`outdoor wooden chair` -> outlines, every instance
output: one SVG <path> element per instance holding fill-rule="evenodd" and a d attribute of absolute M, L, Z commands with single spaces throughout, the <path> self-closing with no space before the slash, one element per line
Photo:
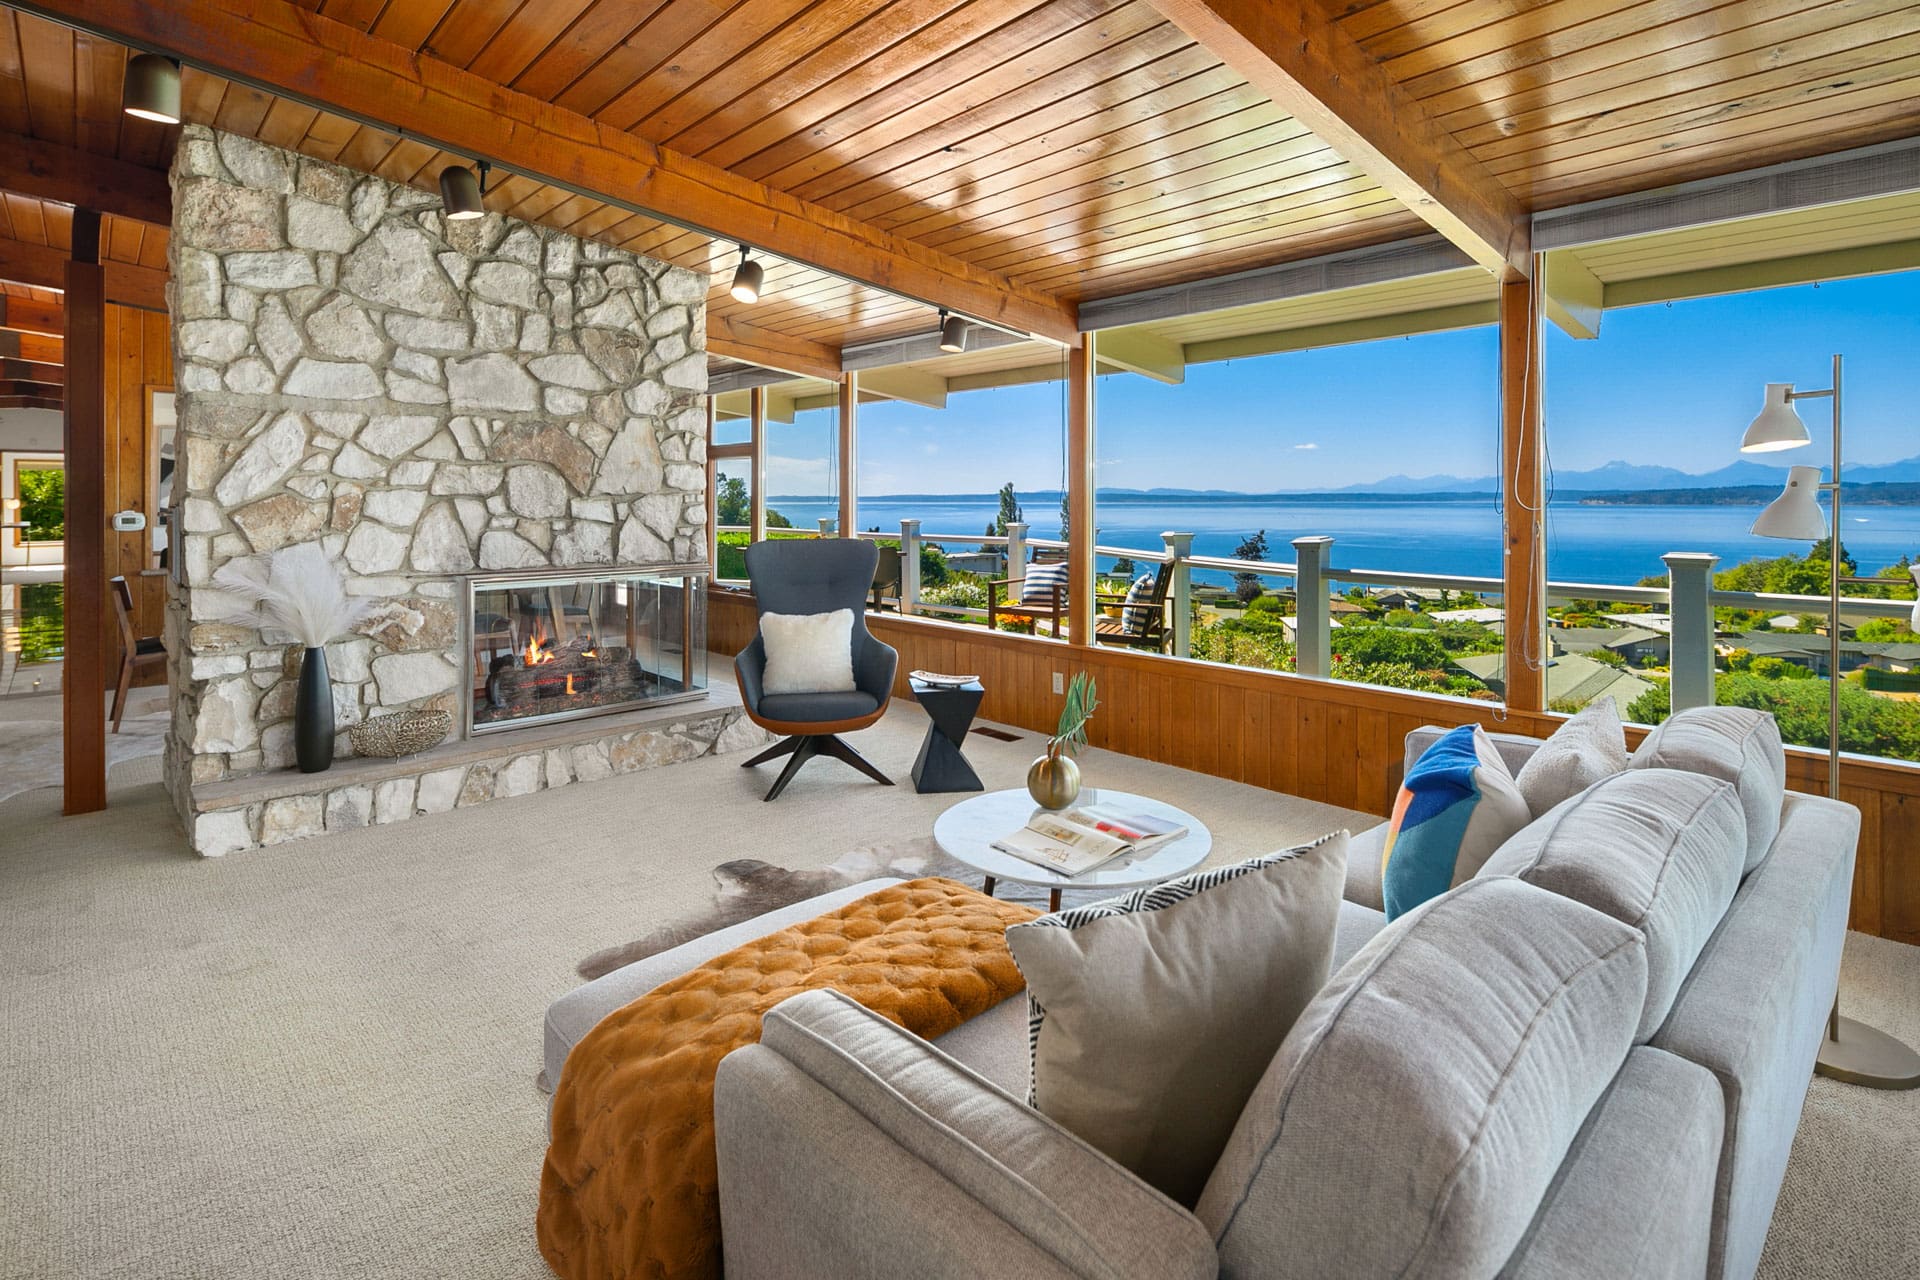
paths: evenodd
<path fill-rule="evenodd" d="M 113 603 L 122 641 L 122 660 L 111 712 L 112 732 L 118 734 L 134 674 L 139 670 L 164 668 L 167 658 L 164 642 L 158 637 L 136 637 L 131 623 L 132 605 L 130 590 L 124 577 L 116 576 L 110 579 Z"/>
<path fill-rule="evenodd" d="M 878 545 L 878 557 L 872 578 L 870 608 L 874 612 L 882 612 L 884 597 L 889 594 L 899 595 L 902 579 L 902 552 L 898 546 Z"/>
<path fill-rule="evenodd" d="M 1149 596 L 1130 605 L 1126 603 L 1128 592 L 1096 593 L 1096 608 L 1107 605 L 1121 605 L 1118 615 L 1095 614 L 1095 643 L 1117 645 L 1143 650 L 1164 651 L 1168 630 L 1167 626 L 1169 606 L 1168 595 L 1173 574 L 1173 564 L 1161 563 L 1156 569 Z"/>
<path fill-rule="evenodd" d="M 1027 619 L 1037 623 L 1042 619 L 1050 621 L 1052 632 L 1056 636 L 1061 634 L 1067 594 L 1067 585 L 1064 572 L 1035 599 L 1026 599 L 1027 574 L 1036 568 L 1065 568 L 1061 562 L 1045 562 L 1036 560 L 1035 565 L 1023 567 L 1023 576 L 988 580 L 985 585 L 987 592 L 987 626 L 995 629 L 1000 617 Z M 1004 588 L 1007 596 L 1004 604 L 999 597 Z"/>

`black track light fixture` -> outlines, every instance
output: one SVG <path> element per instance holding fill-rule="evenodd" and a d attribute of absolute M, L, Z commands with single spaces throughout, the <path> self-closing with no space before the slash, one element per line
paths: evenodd
<path fill-rule="evenodd" d="M 449 220 L 467 220 L 479 218 L 485 215 L 484 199 L 490 167 L 490 162 L 482 160 L 477 163 L 477 175 L 474 169 L 458 165 L 448 166 L 439 174 L 439 187 L 445 215 Z"/>
<path fill-rule="evenodd" d="M 175 60 L 158 54 L 144 53 L 133 56 L 128 62 L 123 81 L 123 112 L 138 118 L 166 124 L 179 124 L 181 119 L 181 85 L 180 64 Z"/>
<path fill-rule="evenodd" d="M 745 304 L 754 304 L 759 300 L 764 280 L 763 267 L 750 259 L 751 250 L 746 244 L 740 244 L 741 258 L 732 279 L 730 294 L 736 300 Z"/>
<path fill-rule="evenodd" d="M 969 321 L 963 316 L 950 313 L 943 308 L 939 312 L 941 323 L 939 349 L 944 353 L 962 353 L 966 351 L 971 326 Z"/>

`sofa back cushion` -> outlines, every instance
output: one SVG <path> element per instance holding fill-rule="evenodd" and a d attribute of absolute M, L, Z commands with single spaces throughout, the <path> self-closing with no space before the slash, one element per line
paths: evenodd
<path fill-rule="evenodd" d="M 1648 990 L 1635 1041 L 1646 1042 L 1666 1019 L 1680 987 L 1729 906 L 1741 880 L 1747 848 L 1747 826 L 1735 785 L 1701 774 L 1662 769 L 1637 769 L 1613 776 L 1553 808 L 1496 851 L 1479 874 L 1512 876 L 1590 906 L 1643 932 L 1647 944 Z"/>
<path fill-rule="evenodd" d="M 1777 724 L 1771 714 L 1744 708 L 1718 706 L 1683 709 L 1652 730 L 1631 757 L 1630 768 L 1661 768 L 1697 772 L 1735 784 L 1747 823 L 1747 849 L 1743 870 L 1750 871 L 1764 859 L 1778 833 L 1785 790 L 1785 755 Z"/>
<path fill-rule="evenodd" d="M 1341 969 L 1300 1016 L 1250 1099 L 1195 1210 L 1219 1243 L 1223 1277 L 1312 1277 L 1493 1276 L 1518 1244 L 1580 1127 L 1628 1053 L 1646 995 L 1646 952 L 1640 932 L 1584 905 L 1510 878 L 1475 879 L 1387 926 Z"/>

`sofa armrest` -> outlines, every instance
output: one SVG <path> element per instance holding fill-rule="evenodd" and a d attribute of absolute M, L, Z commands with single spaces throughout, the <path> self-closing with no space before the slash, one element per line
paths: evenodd
<path fill-rule="evenodd" d="M 928 1280 L 984 1276 L 1166 1280 L 1217 1275 L 1217 1259 L 1209 1234 L 1191 1214 L 1037 1112 L 988 1083 L 923 1040 L 832 991 L 794 996 L 766 1014 L 761 1042 L 729 1054 L 717 1072 L 714 1098 L 725 1268 L 729 1280 L 878 1280 L 910 1275 Z"/>
<path fill-rule="evenodd" d="M 1765 860 L 1748 875 L 1686 981 L 1651 1045 L 1707 1068 L 1718 1078 L 1725 1095 L 1726 1134 L 1716 1191 L 1710 1277 L 1749 1277 L 1757 1267 L 1837 987 L 1848 916 L 1860 815 L 1854 806 L 1824 798 L 1788 793 L 1778 835 Z"/>

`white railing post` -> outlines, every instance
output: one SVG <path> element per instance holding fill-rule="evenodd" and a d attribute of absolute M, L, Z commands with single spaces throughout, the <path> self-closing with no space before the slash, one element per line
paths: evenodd
<path fill-rule="evenodd" d="M 1005 571 L 1001 576 L 1010 579 L 1023 578 L 1027 554 L 1026 541 L 1028 526 L 1025 522 L 1009 522 L 1006 526 L 1006 544 L 1004 549 Z M 1017 588 L 1010 593 L 1017 597 L 1019 593 Z"/>
<path fill-rule="evenodd" d="M 1671 553 L 1661 557 L 1669 569 L 1670 659 L 1670 698 L 1672 711 L 1714 704 L 1715 658 L 1715 631 L 1712 600 L 1712 571 L 1719 557 L 1706 553 Z"/>
<path fill-rule="evenodd" d="M 1170 634 L 1172 655 L 1183 658 L 1190 657 L 1192 611 L 1191 606 L 1191 570 L 1185 559 L 1191 555 L 1194 534 L 1190 532 L 1163 532 L 1162 537 L 1169 560 L 1171 576 L 1168 593 L 1172 613 Z"/>
<path fill-rule="evenodd" d="M 1334 540 L 1331 536 L 1304 536 L 1293 540 L 1297 567 L 1295 582 L 1296 610 L 1296 670 L 1299 675 L 1325 678 L 1330 674 L 1331 664 L 1329 599 L 1325 575 L 1329 550 Z"/>
<path fill-rule="evenodd" d="M 899 612 L 904 615 L 915 613 L 920 589 L 920 521 L 916 519 L 902 519 L 901 524 L 901 572 Z"/>
<path fill-rule="evenodd" d="M 834 537 L 836 521 L 833 517 L 819 517 L 817 521 L 818 529 L 818 537 L 823 538 Z"/>

